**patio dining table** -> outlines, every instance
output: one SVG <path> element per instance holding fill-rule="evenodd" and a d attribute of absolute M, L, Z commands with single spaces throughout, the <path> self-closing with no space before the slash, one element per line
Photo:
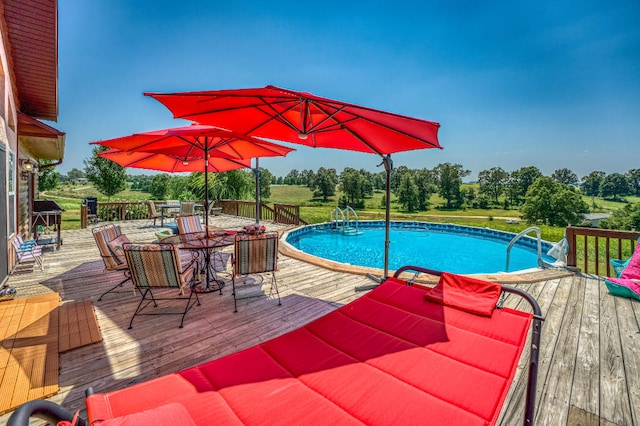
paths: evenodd
<path fill-rule="evenodd" d="M 218 272 L 222 272 L 226 270 L 226 262 L 227 258 L 221 249 L 228 246 L 234 245 L 237 231 L 222 231 L 215 231 L 190 233 L 174 235 L 165 238 L 160 241 L 162 243 L 170 243 L 176 245 L 182 250 L 187 250 L 193 253 L 194 257 L 198 258 L 198 271 L 205 273 L 205 280 L 195 287 L 194 290 L 200 292 L 208 292 L 219 291 L 222 295 L 222 289 L 226 282 L 218 277 Z"/>

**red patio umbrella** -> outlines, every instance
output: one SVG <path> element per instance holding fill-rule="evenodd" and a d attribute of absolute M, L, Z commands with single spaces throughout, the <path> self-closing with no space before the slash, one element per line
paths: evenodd
<path fill-rule="evenodd" d="M 126 167 L 132 167 L 171 172 L 205 172 L 205 212 L 208 212 L 209 201 L 208 196 L 208 173 L 225 171 L 249 167 L 251 158 L 274 156 L 285 156 L 294 149 L 283 146 L 249 136 L 206 125 L 192 125 L 182 127 L 138 133 L 118 138 L 93 142 L 95 144 L 112 148 L 100 155 Z M 208 229 L 208 214 L 205 214 L 205 224 Z M 256 209 L 258 213 L 259 199 L 256 199 Z"/>
<path fill-rule="evenodd" d="M 174 93 L 144 93 L 162 103 L 172 112 L 175 118 L 182 118 L 234 130 L 241 133 L 314 147 L 333 148 L 378 154 L 382 156 L 387 178 L 384 276 L 388 276 L 390 197 L 389 183 L 392 166 L 390 153 L 429 148 L 441 148 L 437 136 L 440 125 L 437 123 L 321 97 L 308 93 L 268 86 L 264 88 Z"/>
<path fill-rule="evenodd" d="M 185 172 L 203 172 L 205 166 L 203 158 L 187 160 L 169 155 L 157 153 L 151 153 L 136 151 L 122 151 L 118 149 L 112 149 L 100 153 L 97 155 L 115 162 L 121 166 L 174 173 Z M 209 172 L 215 172 L 215 173 L 251 167 L 251 159 L 235 159 L 220 157 L 210 157 L 207 166 Z"/>

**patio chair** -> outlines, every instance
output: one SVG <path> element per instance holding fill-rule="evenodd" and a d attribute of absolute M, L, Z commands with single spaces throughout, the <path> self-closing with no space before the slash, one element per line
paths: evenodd
<path fill-rule="evenodd" d="M 127 262 L 122 249 L 122 245 L 130 240 L 123 234 L 119 225 L 109 224 L 98 227 L 92 229 L 93 235 L 99 250 L 100 254 L 105 266 L 104 271 L 122 271 L 124 274 L 124 279 L 116 285 L 101 295 L 97 301 L 101 301 L 104 296 L 120 287 L 126 282 L 131 279 Z"/>
<path fill-rule="evenodd" d="M 234 300 L 234 312 L 237 312 L 237 300 L 261 296 L 266 296 L 266 294 L 254 294 L 246 296 L 239 296 L 236 281 L 238 277 L 256 274 L 267 273 L 271 273 L 271 287 L 270 294 L 274 289 L 278 298 L 278 306 L 282 305 L 275 275 L 277 269 L 278 247 L 279 237 L 277 233 L 268 233 L 266 234 L 254 235 L 240 234 L 236 236 L 234 250 L 232 284 Z M 247 279 L 245 286 L 251 285 Z M 261 280 L 257 283 L 261 284 Z"/>
<path fill-rule="evenodd" d="M 24 261 L 33 259 L 40 266 L 41 270 L 44 270 L 43 258 L 42 251 L 42 247 L 36 244 L 21 243 L 22 239 L 14 238 L 12 241 L 16 256 L 16 262 L 19 264 Z"/>
<path fill-rule="evenodd" d="M 204 232 L 199 216 L 192 215 L 186 216 L 178 215 L 180 216 L 176 216 L 175 221 L 178 227 L 178 234 L 187 234 L 191 233 Z"/>
<path fill-rule="evenodd" d="M 180 201 L 178 200 L 167 200 L 166 203 L 168 205 L 175 205 L 175 208 L 170 208 L 166 209 L 165 213 L 165 217 L 173 217 L 179 214 L 180 208 Z"/>
<path fill-rule="evenodd" d="M 195 202 L 191 201 L 182 201 L 180 204 L 179 216 L 191 216 L 195 215 Z"/>
<path fill-rule="evenodd" d="M 155 228 L 156 224 L 156 220 L 161 218 L 161 215 L 157 212 L 154 201 L 149 200 L 147 201 L 148 211 L 148 217 L 150 220 L 153 219 L 153 225 Z"/>
<path fill-rule="evenodd" d="M 198 294 L 193 289 L 195 282 L 194 260 L 183 267 L 180 257 L 179 248 L 171 244 L 139 244 L 125 243 L 123 249 L 126 259 L 130 267 L 131 277 L 135 288 L 140 291 L 142 297 L 132 317 L 128 328 L 131 329 L 135 317 L 139 315 L 181 315 L 181 320 L 179 328 L 183 327 L 184 319 L 187 313 L 195 304 L 200 305 Z M 156 302 L 162 300 L 186 300 L 186 306 L 182 312 L 144 312 L 151 302 L 154 307 L 158 306 Z M 160 289 L 179 289 L 178 296 L 160 298 L 152 293 Z M 184 297 L 185 289 L 189 293 L 188 297 Z M 195 300 L 192 300 L 195 293 Z"/>

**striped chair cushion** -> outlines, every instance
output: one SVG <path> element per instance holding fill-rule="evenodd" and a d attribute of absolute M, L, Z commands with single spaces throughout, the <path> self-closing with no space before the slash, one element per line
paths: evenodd
<path fill-rule="evenodd" d="M 118 262 L 108 245 L 109 242 L 115 240 L 122 235 L 121 229 L 119 225 L 107 225 L 93 229 L 93 234 L 101 256 L 105 264 L 105 270 L 111 270 L 122 269 L 122 265 L 126 266 L 126 264 Z"/>
<path fill-rule="evenodd" d="M 186 202 L 181 202 L 180 207 L 180 216 L 190 216 L 195 214 L 195 203 L 191 201 L 184 201 Z"/>
<path fill-rule="evenodd" d="M 265 272 L 272 272 L 277 270 L 278 237 L 277 233 L 269 233 L 271 234 L 253 235 L 237 235 L 236 240 L 235 249 L 236 275 L 242 275 Z"/>
<path fill-rule="evenodd" d="M 132 279 L 136 287 L 162 287 L 179 288 L 181 293 L 193 274 L 193 268 L 189 268 L 183 273 L 178 246 L 155 244 L 125 244 L 124 248 L 131 273 Z"/>
<path fill-rule="evenodd" d="M 199 216 L 179 216 L 175 218 L 178 228 L 179 234 L 185 234 L 190 233 L 203 232 L 203 229 L 200 220 Z"/>

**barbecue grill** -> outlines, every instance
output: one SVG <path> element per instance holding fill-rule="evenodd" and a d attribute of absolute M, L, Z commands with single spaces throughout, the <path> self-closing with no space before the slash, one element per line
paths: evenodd
<path fill-rule="evenodd" d="M 44 200 L 34 200 L 32 219 L 32 232 L 38 245 L 51 245 L 55 244 L 58 250 L 62 244 L 61 233 L 61 216 L 63 209 L 54 200 L 46 199 Z M 53 228 L 56 232 L 55 236 L 49 237 L 49 235 L 43 236 L 41 232 L 52 230 Z"/>

